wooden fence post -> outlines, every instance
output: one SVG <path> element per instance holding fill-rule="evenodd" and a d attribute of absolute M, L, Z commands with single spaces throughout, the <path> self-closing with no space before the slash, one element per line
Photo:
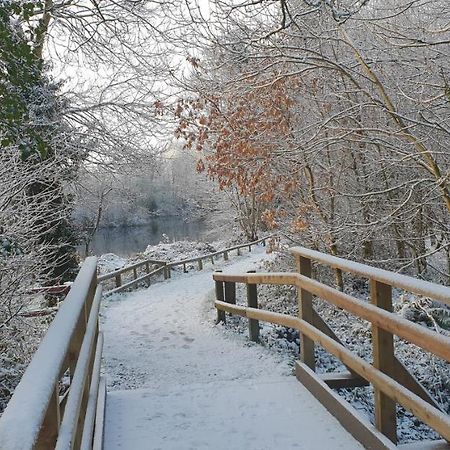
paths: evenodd
<path fill-rule="evenodd" d="M 33 448 L 37 450 L 46 450 L 50 448 L 55 448 L 56 443 L 58 436 L 61 419 L 59 400 L 59 384 L 57 383 L 51 398 L 46 413 L 37 441 Z"/>
<path fill-rule="evenodd" d="M 198 270 L 202 270 L 203 268 L 203 264 L 202 259 L 199 259 L 198 262 Z"/>
<path fill-rule="evenodd" d="M 247 247 L 249 248 L 249 252 L 253 251 L 252 250 L 252 246 L 250 245 Z"/>
<path fill-rule="evenodd" d="M 247 284 L 247 301 L 248 307 L 254 308 L 258 309 L 257 290 L 257 285 L 253 284 Z M 249 319 L 248 326 L 249 324 L 249 336 L 250 340 L 255 342 L 259 342 L 259 321 L 254 319 Z M 255 269 L 247 272 L 248 273 L 255 273 Z"/>
<path fill-rule="evenodd" d="M 236 304 L 236 283 L 234 282 L 224 282 L 225 297 L 225 301 L 228 303 L 232 304 Z"/>
<path fill-rule="evenodd" d="M 228 252 L 225 251 L 223 254 L 225 262 L 226 260 L 227 262 L 229 258 L 228 257 Z"/>
<path fill-rule="evenodd" d="M 183 272 L 186 273 L 187 273 L 186 263 L 183 263 Z"/>
<path fill-rule="evenodd" d="M 147 260 L 145 264 L 146 272 L 147 273 L 151 272 L 150 271 L 149 263 Z"/>
<path fill-rule="evenodd" d="M 215 287 L 216 299 L 219 301 L 224 301 L 224 283 L 221 281 L 215 281 Z M 217 323 L 223 322 L 224 323 L 226 322 L 226 318 L 225 311 L 219 310 L 217 310 Z M 217 270 L 216 272 L 222 272 L 221 270 Z"/>
<path fill-rule="evenodd" d="M 390 333 L 372 324 L 373 366 L 384 373 L 395 379 L 395 363 L 393 335 Z M 378 430 L 380 431 L 394 443 L 397 444 L 396 406 L 396 402 L 387 396 L 378 389 L 374 388 L 375 418 L 375 424 Z M 371 303 L 376 306 L 392 313 L 392 286 L 374 280 L 370 280 L 370 289 Z"/>
<path fill-rule="evenodd" d="M 211 257 L 210 260 L 211 258 L 211 262 L 214 266 L 214 258 L 212 255 Z"/>
<path fill-rule="evenodd" d="M 171 276 L 170 270 L 171 270 L 170 266 L 166 265 L 164 265 L 163 273 L 164 277 L 165 280 L 169 279 Z"/>
<path fill-rule="evenodd" d="M 299 318 L 302 319 L 311 324 L 313 323 L 313 315 L 312 294 L 304 289 L 298 288 L 298 304 Z M 315 366 L 314 341 L 305 336 L 304 334 L 300 333 L 300 349 L 301 361 L 314 371 Z M 311 277 L 311 259 L 300 256 L 296 258 L 297 265 L 297 269 L 302 276 Z"/>
<path fill-rule="evenodd" d="M 137 268 L 133 268 L 133 275 L 134 279 L 137 279 Z"/>
<path fill-rule="evenodd" d="M 121 275 L 120 273 L 115 275 L 115 281 L 116 287 L 120 287 L 122 284 Z"/>

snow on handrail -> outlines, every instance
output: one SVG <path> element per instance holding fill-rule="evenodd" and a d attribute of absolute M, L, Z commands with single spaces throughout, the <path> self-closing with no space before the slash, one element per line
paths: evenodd
<path fill-rule="evenodd" d="M 302 247 L 294 247 L 289 250 L 295 256 L 301 256 L 341 270 L 365 277 L 410 292 L 421 295 L 430 297 L 450 305 L 450 288 L 445 286 L 436 284 L 408 276 L 392 272 L 341 258 Z"/>
<path fill-rule="evenodd" d="M 171 268 L 181 265 L 185 266 L 186 264 L 194 262 L 199 262 L 199 267 L 202 268 L 201 260 L 212 258 L 219 255 L 224 255 L 225 259 L 227 259 L 226 254 L 233 250 L 237 250 L 248 246 L 251 251 L 251 246 L 256 245 L 272 237 L 272 235 L 269 235 L 254 241 L 238 245 L 214 252 L 182 260 L 174 261 L 153 260 L 149 259 L 130 265 L 109 273 L 98 276 L 98 282 L 102 282 L 108 279 L 115 278 L 116 280 L 116 287 L 106 292 L 105 295 L 117 293 L 134 286 L 141 282 L 146 280 L 152 276 L 164 271 L 165 278 L 170 277 L 170 272 Z M 147 264 L 155 264 L 160 266 L 156 270 L 149 272 L 149 268 L 147 267 L 147 273 L 142 276 L 138 277 L 136 269 Z M 122 284 L 121 274 L 134 270 L 134 279 L 124 284 Z"/>
<path fill-rule="evenodd" d="M 23 376 L 0 420 L 0 449 L 19 450 L 32 449 L 37 439 L 50 403 L 55 394 L 55 390 L 69 350 L 71 340 L 76 331 L 78 319 L 83 311 L 86 302 L 96 281 L 97 257 L 87 257 L 65 300 L 55 317 Z"/>
<path fill-rule="evenodd" d="M 91 363 L 93 348 L 98 329 L 98 317 L 102 294 L 102 287 L 100 284 L 97 288 L 90 312 L 85 334 L 78 358 L 73 378 L 71 383 L 67 401 L 59 431 L 58 439 L 56 445 L 56 450 L 71 450 L 78 424 L 81 407 L 82 407 L 83 391 L 89 380 L 89 366 Z"/>
<path fill-rule="evenodd" d="M 199 256 L 167 263 L 171 267 L 178 265 L 186 264 L 191 262 L 195 262 L 200 260 L 205 259 L 229 252 L 233 250 L 237 250 L 245 247 L 249 247 L 253 245 L 256 245 L 261 242 L 264 242 L 272 236 L 267 236 L 251 242 L 241 244 L 221 250 L 211 253 Z"/>

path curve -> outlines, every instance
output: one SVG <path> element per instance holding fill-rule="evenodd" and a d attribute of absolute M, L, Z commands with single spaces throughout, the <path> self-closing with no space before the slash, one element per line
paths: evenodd
<path fill-rule="evenodd" d="M 255 450 L 288 449 L 322 450 L 327 449 L 358 449 L 362 448 L 292 375 L 292 371 L 283 358 L 270 350 L 249 342 L 243 337 L 224 332 L 221 326 L 214 326 L 212 269 L 200 272 L 194 271 L 188 274 L 177 274 L 169 281 L 153 284 L 151 288 L 106 299 L 102 312 L 102 327 L 105 335 L 104 364 L 108 385 L 105 438 L 105 450 L 128 449 L 132 450 L 237 449 Z M 215 268 L 236 272 L 254 269 L 265 255 L 259 250 L 226 263 L 216 264 Z"/>

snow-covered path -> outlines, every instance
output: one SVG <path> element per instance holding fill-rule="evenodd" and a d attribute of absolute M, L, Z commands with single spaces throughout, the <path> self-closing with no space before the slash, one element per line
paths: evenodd
<path fill-rule="evenodd" d="M 177 274 L 169 281 L 154 284 L 150 288 L 106 300 L 102 314 L 105 339 L 104 359 L 108 385 L 105 438 L 105 450 L 126 449 L 133 450 L 172 449 L 238 449 L 255 450 L 280 448 L 317 449 L 358 449 L 362 448 L 292 375 L 291 370 L 283 359 L 269 350 L 226 332 L 219 326 L 214 326 L 215 312 L 212 306 L 213 296 L 212 269 L 186 274 Z M 234 272 L 251 270 L 263 256 L 260 250 L 214 267 Z"/>

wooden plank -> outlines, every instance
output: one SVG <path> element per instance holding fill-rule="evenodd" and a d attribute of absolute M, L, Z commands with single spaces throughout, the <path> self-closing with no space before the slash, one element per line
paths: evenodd
<path fill-rule="evenodd" d="M 309 323 L 313 324 L 313 313 L 312 294 L 305 289 L 299 288 L 298 291 L 298 304 L 299 318 Z M 314 341 L 310 339 L 302 333 L 300 333 L 300 351 L 301 361 L 313 370 L 315 369 L 315 356 Z M 310 260 L 301 256 L 296 259 L 297 269 L 301 274 L 307 277 L 311 277 L 311 260 Z"/>
<path fill-rule="evenodd" d="M 106 397 L 107 393 L 105 376 L 100 378 L 100 379 L 96 413 L 95 423 L 94 438 L 93 443 L 92 450 L 103 450 L 104 432 L 105 409 L 106 403 Z"/>
<path fill-rule="evenodd" d="M 59 396 L 59 386 L 56 386 L 47 409 L 43 423 L 39 432 L 38 438 L 33 448 L 35 450 L 47 450 L 54 447 L 58 436 L 61 419 Z"/>
<path fill-rule="evenodd" d="M 401 450 L 450 450 L 450 444 L 444 440 L 437 440 L 435 441 L 424 441 L 398 445 L 397 448 Z"/>
<path fill-rule="evenodd" d="M 334 332 L 330 326 L 323 320 L 313 307 L 313 319 L 312 323 L 314 327 L 318 329 L 331 338 L 342 345 L 345 346 L 344 344 Z M 363 386 L 367 384 L 367 381 L 358 375 L 349 368 L 347 366 L 347 370 L 353 375 L 354 381 L 358 385 Z"/>
<path fill-rule="evenodd" d="M 82 439 L 80 449 L 83 450 L 91 450 L 93 441 L 98 398 L 99 396 L 100 371 L 101 367 L 101 360 L 103 344 L 103 337 L 102 333 L 99 333 L 95 353 L 95 360 L 92 372 L 93 375 L 91 379 L 88 402 L 86 410 L 86 414 L 83 426 Z"/>
<path fill-rule="evenodd" d="M 324 382 L 332 389 L 350 388 L 357 387 L 361 387 L 371 385 L 368 381 L 359 376 L 355 376 L 352 372 L 333 372 L 329 373 L 318 374 L 318 377 Z"/>
<path fill-rule="evenodd" d="M 372 329 L 373 365 L 379 370 L 393 378 L 395 378 L 394 346 L 393 335 L 373 324 Z M 376 388 L 374 390 L 375 420 L 375 424 L 378 429 L 395 444 L 397 443 L 397 433 L 396 404 L 393 400 L 380 390 Z M 370 280 L 370 296 L 372 304 L 387 311 L 392 312 L 392 287 L 374 280 Z"/>
<path fill-rule="evenodd" d="M 335 393 L 321 380 L 317 376 L 309 367 L 297 360 L 295 369 L 297 378 L 314 396 L 339 422 L 355 439 L 361 443 L 364 448 L 376 450 L 394 450 L 396 447 L 371 424 L 359 414 L 345 400 Z"/>

